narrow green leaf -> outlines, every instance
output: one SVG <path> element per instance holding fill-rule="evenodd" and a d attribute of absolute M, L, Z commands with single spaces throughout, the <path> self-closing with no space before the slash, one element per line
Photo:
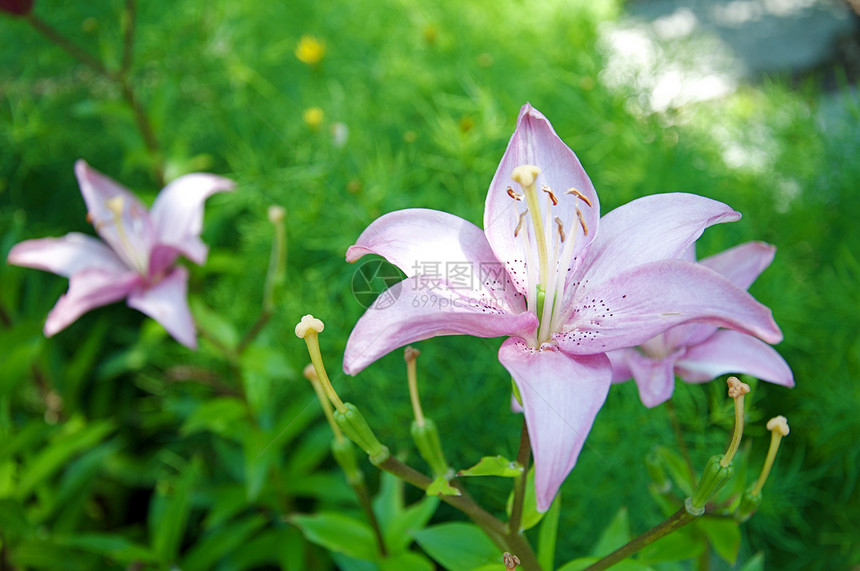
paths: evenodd
<path fill-rule="evenodd" d="M 482 565 L 501 562 L 502 553 L 484 533 L 474 524 L 456 522 L 441 524 L 415 532 L 413 536 L 422 549 L 449 571 L 467 571 Z"/>
<path fill-rule="evenodd" d="M 664 446 L 659 446 L 656 450 L 657 454 L 664 463 L 671 478 L 678 488 L 687 496 L 691 496 L 694 488 L 694 484 L 691 480 L 690 472 L 686 462 L 680 454 Z"/>
<path fill-rule="evenodd" d="M 433 563 L 425 557 L 415 552 L 405 552 L 395 556 L 383 559 L 379 562 L 379 567 L 381 571 L 434 571 L 435 567 Z"/>
<path fill-rule="evenodd" d="M 153 563 L 158 561 L 157 557 L 148 547 L 137 544 L 122 536 L 103 533 L 82 533 L 77 534 L 53 537 L 53 541 L 58 545 L 77 549 L 104 556 L 124 565 L 128 565 L 136 562 L 145 563 Z"/>
<path fill-rule="evenodd" d="M 231 553 L 246 542 L 256 533 L 266 525 L 268 519 L 260 513 L 246 518 L 231 521 L 217 529 L 208 533 L 203 537 L 184 555 L 181 567 L 183 571 L 204 571 L 215 568 L 215 564 L 225 556 Z"/>
<path fill-rule="evenodd" d="M 490 456 L 484 457 L 474 466 L 465 470 L 458 471 L 458 476 L 489 476 L 516 477 L 522 474 L 523 468 L 515 463 L 499 455 L 491 457 Z"/>
<path fill-rule="evenodd" d="M 697 535 L 692 527 L 688 526 L 672 533 L 641 549 L 637 558 L 644 563 L 660 563 L 685 560 L 697 557 L 704 551 L 705 545 L 704 539 Z"/>
<path fill-rule="evenodd" d="M 453 487 L 444 476 L 437 476 L 427 489 L 426 494 L 430 496 L 436 496 L 447 495 L 458 496 L 462 495 L 461 491 Z"/>
<path fill-rule="evenodd" d="M 697 520 L 694 524 L 706 534 L 714 549 L 721 558 L 731 565 L 734 565 L 740 548 L 741 536 L 739 525 L 734 519 L 704 517 Z"/>
<path fill-rule="evenodd" d="M 424 498 L 406 508 L 382 526 L 386 545 L 391 553 L 398 553 L 406 548 L 413 541 L 413 533 L 424 528 L 435 512 L 439 504 L 439 499 L 431 496 L 425 496 Z"/>
<path fill-rule="evenodd" d="M 614 551 L 629 542 L 631 538 L 628 511 L 626 506 L 622 506 L 607 527 L 603 530 L 599 539 L 592 551 L 591 555 L 598 557 L 603 557 Z"/>
<path fill-rule="evenodd" d="M 197 407 L 191 415 L 185 421 L 180 429 L 180 435 L 185 436 L 202 431 L 208 431 L 229 438 L 235 439 L 243 432 L 248 416 L 248 409 L 240 400 L 232 397 L 221 397 L 207 400 Z M 236 430 L 241 426 L 242 430 Z"/>
<path fill-rule="evenodd" d="M 171 561 L 176 559 L 184 534 L 191 507 L 191 495 L 199 476 L 196 463 L 188 463 L 177 477 L 162 480 L 158 483 L 156 493 L 150 506 L 149 519 L 149 529 L 153 550 L 163 561 Z"/>
<path fill-rule="evenodd" d="M 552 503 L 541 524 L 538 537 L 538 546 L 537 557 L 542 569 L 550 570 L 554 569 L 555 555 L 561 500 L 561 492 L 559 491 Z"/>
<path fill-rule="evenodd" d="M 612 571 L 653 571 L 653 568 L 647 565 L 631 559 L 625 559 L 612 566 Z M 597 557 L 588 557 L 586 558 L 580 558 L 569 562 L 556 571 L 581 571 L 601 559 Z"/>
<path fill-rule="evenodd" d="M 311 515 L 296 514 L 288 517 L 289 522 L 301 529 L 307 539 L 329 550 L 342 553 L 350 557 L 370 561 L 376 560 L 378 556 L 373 532 L 368 525 L 363 522 L 335 512 L 321 512 Z"/>

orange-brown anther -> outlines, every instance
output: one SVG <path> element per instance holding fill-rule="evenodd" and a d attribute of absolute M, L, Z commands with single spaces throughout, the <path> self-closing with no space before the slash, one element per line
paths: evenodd
<path fill-rule="evenodd" d="M 591 208 L 592 204 L 588 198 L 583 194 L 581 192 L 574 188 L 570 188 L 567 192 L 568 194 L 572 194 L 583 201 Z"/>
<path fill-rule="evenodd" d="M 518 201 L 522 201 L 523 199 L 523 195 L 519 194 L 514 191 L 512 187 L 508 186 L 507 189 L 507 194 L 512 198 Z"/>
<path fill-rule="evenodd" d="M 518 223 L 514 231 L 514 237 L 518 237 L 517 236 L 522 227 L 523 226 L 525 217 L 528 213 L 526 210 L 525 212 L 524 212 L 520 214 Z"/>
<path fill-rule="evenodd" d="M 577 207 L 576 211 L 577 217 L 585 235 L 587 236 L 588 232 L 588 228 L 583 216 L 580 210 Z"/>
<path fill-rule="evenodd" d="M 565 234 L 563 228 L 563 224 L 559 217 L 555 217 L 554 219 L 556 223 L 558 232 L 560 237 L 560 241 L 563 243 L 565 240 Z"/>
<path fill-rule="evenodd" d="M 542 185 L 541 190 L 549 195 L 550 198 L 554 206 L 558 204 L 558 200 L 556 196 L 554 194 L 551 188 L 545 185 Z"/>

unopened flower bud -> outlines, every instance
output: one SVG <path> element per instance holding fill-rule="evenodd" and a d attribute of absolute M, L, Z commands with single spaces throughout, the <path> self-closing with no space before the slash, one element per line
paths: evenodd
<path fill-rule="evenodd" d="M 355 406 L 351 403 L 344 403 L 343 410 L 335 410 L 334 415 L 335 421 L 344 433 L 354 442 L 369 455 L 370 460 L 373 464 L 377 464 L 385 460 L 389 455 L 388 449 L 379 442 L 364 418 Z"/>

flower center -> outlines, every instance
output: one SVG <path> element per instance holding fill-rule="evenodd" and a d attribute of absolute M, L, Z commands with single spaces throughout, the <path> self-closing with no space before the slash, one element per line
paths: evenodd
<path fill-rule="evenodd" d="M 540 190 L 546 197 L 545 206 L 542 210 L 537 178 L 541 171 L 539 167 L 532 165 L 522 165 L 513 169 L 512 179 L 522 187 L 523 194 L 516 193 L 513 188 L 508 187 L 508 196 L 519 202 L 525 202 L 525 208 L 519 213 L 519 221 L 513 234 L 524 242 L 527 289 L 526 297 L 528 308 L 538 316 L 540 323 L 537 334 L 537 346 L 549 341 L 552 333 L 560 327 L 565 283 L 573 258 L 576 235 L 580 228 L 583 235 L 588 235 L 588 228 L 577 204 L 572 210 L 561 206 L 560 200 L 580 200 L 590 207 L 591 203 L 586 196 L 573 187 L 559 198 L 548 185 L 541 185 Z M 564 211 L 568 212 L 565 220 Z M 563 216 L 555 216 L 556 212 Z"/>
<path fill-rule="evenodd" d="M 105 201 L 107 208 L 112 214 L 112 219 L 97 221 L 96 228 L 109 242 L 119 257 L 131 268 L 144 277 L 147 275 L 149 262 L 148 257 L 148 247 L 141 242 L 139 225 L 140 221 L 131 210 L 136 208 L 133 203 L 130 208 L 126 208 L 126 199 L 119 194 Z M 130 232 L 126 230 L 126 220 L 129 224 Z"/>

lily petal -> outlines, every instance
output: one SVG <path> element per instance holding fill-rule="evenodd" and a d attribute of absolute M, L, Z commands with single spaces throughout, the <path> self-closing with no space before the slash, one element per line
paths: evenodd
<path fill-rule="evenodd" d="M 142 286 L 133 290 L 128 297 L 127 305 L 138 310 L 159 322 L 176 340 L 192 349 L 197 349 L 195 327 L 187 301 L 187 291 L 188 271 L 185 267 L 178 266 L 168 275 L 154 285 L 147 288 Z"/>
<path fill-rule="evenodd" d="M 29 240 L 16 244 L 9 253 L 7 260 L 10 264 L 38 269 L 69 277 L 76 273 L 88 270 L 101 270 L 117 274 L 125 272 L 129 269 L 112 249 L 98 239 L 79 233 L 70 233 L 60 238 L 48 238 Z"/>
<path fill-rule="evenodd" d="M 216 175 L 196 173 L 182 176 L 167 184 L 154 201 L 151 211 L 151 218 L 157 243 L 172 247 L 199 265 L 205 262 L 209 249 L 199 238 L 202 231 L 204 201 L 214 193 L 228 191 L 234 189 L 234 183 L 230 180 Z"/>
<path fill-rule="evenodd" d="M 562 483 L 574 466 L 595 418 L 609 391 L 611 373 L 609 360 L 605 355 L 569 356 L 548 344 L 541 350 L 532 349 L 520 339 L 510 337 L 501 345 L 499 359 L 517 383 L 521 396 L 535 460 L 535 480 L 537 509 L 542 512 L 547 510 Z"/>
<path fill-rule="evenodd" d="M 443 275 L 448 263 L 464 263 L 473 264 L 472 273 L 477 276 L 481 265 L 498 268 L 502 276 L 506 274 L 493 253 L 482 230 L 467 220 L 445 212 L 427 209 L 406 209 L 386 214 L 373 221 L 361 234 L 354 245 L 347 249 L 346 260 L 352 264 L 366 254 L 379 254 L 402 270 L 408 276 L 414 276 L 426 271 L 425 264 L 437 264 Z M 511 298 L 517 292 L 510 291 Z"/>
<path fill-rule="evenodd" d="M 773 318 L 771 311 L 746 292 L 716 272 L 699 264 L 678 260 L 667 260 L 643 265 L 621 273 L 602 283 L 579 288 L 563 331 L 552 335 L 563 350 L 572 354 L 593 354 L 638 345 L 671 327 L 690 321 L 700 321 L 711 325 L 735 329 L 754 335 L 770 343 L 778 343 L 783 337 Z"/>
<path fill-rule="evenodd" d="M 673 394 L 675 380 L 674 365 L 680 351 L 672 355 L 658 359 L 651 358 L 634 350 L 630 350 L 625 354 L 627 362 L 637 386 L 642 403 L 648 408 L 652 408 L 668 400 Z"/>
<path fill-rule="evenodd" d="M 600 232 L 592 243 L 582 267 L 590 283 L 598 283 L 620 272 L 648 262 L 689 256 L 691 247 L 707 227 L 717 223 L 740 220 L 741 215 L 723 203 L 696 195 L 683 193 L 667 193 L 642 197 L 617 208 L 600 219 Z"/>
<path fill-rule="evenodd" d="M 493 337 L 516 334 L 527 334 L 537 327 L 538 321 L 536 316 L 531 312 L 511 313 L 498 306 L 492 299 L 477 299 L 468 297 L 468 292 L 448 288 L 443 284 L 423 284 L 420 289 L 415 289 L 415 283 L 410 277 L 383 292 L 373 305 L 360 318 L 349 337 L 344 355 L 343 371 L 353 376 L 382 356 L 404 345 L 436 336 L 462 334 L 480 337 Z"/>
<path fill-rule="evenodd" d="M 124 268 L 125 272 L 120 274 L 100 269 L 89 269 L 72 274 L 69 280 L 69 289 L 58 301 L 49 313 L 44 328 L 45 336 L 50 337 L 67 327 L 88 311 L 117 301 L 123 298 L 141 281 L 141 277 L 134 272 Z"/>
<path fill-rule="evenodd" d="M 762 242 L 747 242 L 701 260 L 700 263 L 716 271 L 727 278 L 738 287 L 748 289 L 758 276 L 769 266 L 773 259 L 776 251 L 775 246 Z"/>
<path fill-rule="evenodd" d="M 584 237 L 578 236 L 572 257 L 578 257 L 592 239 L 599 220 L 599 200 L 594 187 L 576 155 L 558 136 L 546 117 L 527 103 L 520 110 L 516 128 L 490 185 L 485 204 L 484 229 L 495 256 L 514 273 L 514 281 L 521 292 L 525 292 L 525 260 L 537 256 L 526 256 L 524 242 L 513 235 L 519 221 L 519 215 L 515 200 L 508 195 L 507 188 L 515 186 L 511 178 L 514 168 L 523 165 L 534 165 L 542 169 L 536 183 L 550 187 L 559 199 L 558 205 L 554 207 L 552 217 L 559 217 L 568 232 L 578 226 L 576 208 L 580 208 L 586 226 L 593 230 Z M 574 188 L 587 198 L 591 206 L 566 194 L 569 188 Z M 541 199 L 541 209 L 549 208 Z"/>
<path fill-rule="evenodd" d="M 145 206 L 136 196 L 114 180 L 98 172 L 81 159 L 75 163 L 75 171 L 84 200 L 88 210 L 88 216 L 97 232 L 127 265 L 142 275 L 146 274 L 149 258 L 149 253 L 153 244 L 153 231 L 149 215 Z"/>
<path fill-rule="evenodd" d="M 788 387 L 794 386 L 793 374 L 784 359 L 769 345 L 753 337 L 731 330 L 720 330 L 705 342 L 689 349 L 683 357 L 675 364 L 679 374 L 686 382 L 707 382 L 723 374 L 732 373 L 748 374 L 766 381 Z"/>

